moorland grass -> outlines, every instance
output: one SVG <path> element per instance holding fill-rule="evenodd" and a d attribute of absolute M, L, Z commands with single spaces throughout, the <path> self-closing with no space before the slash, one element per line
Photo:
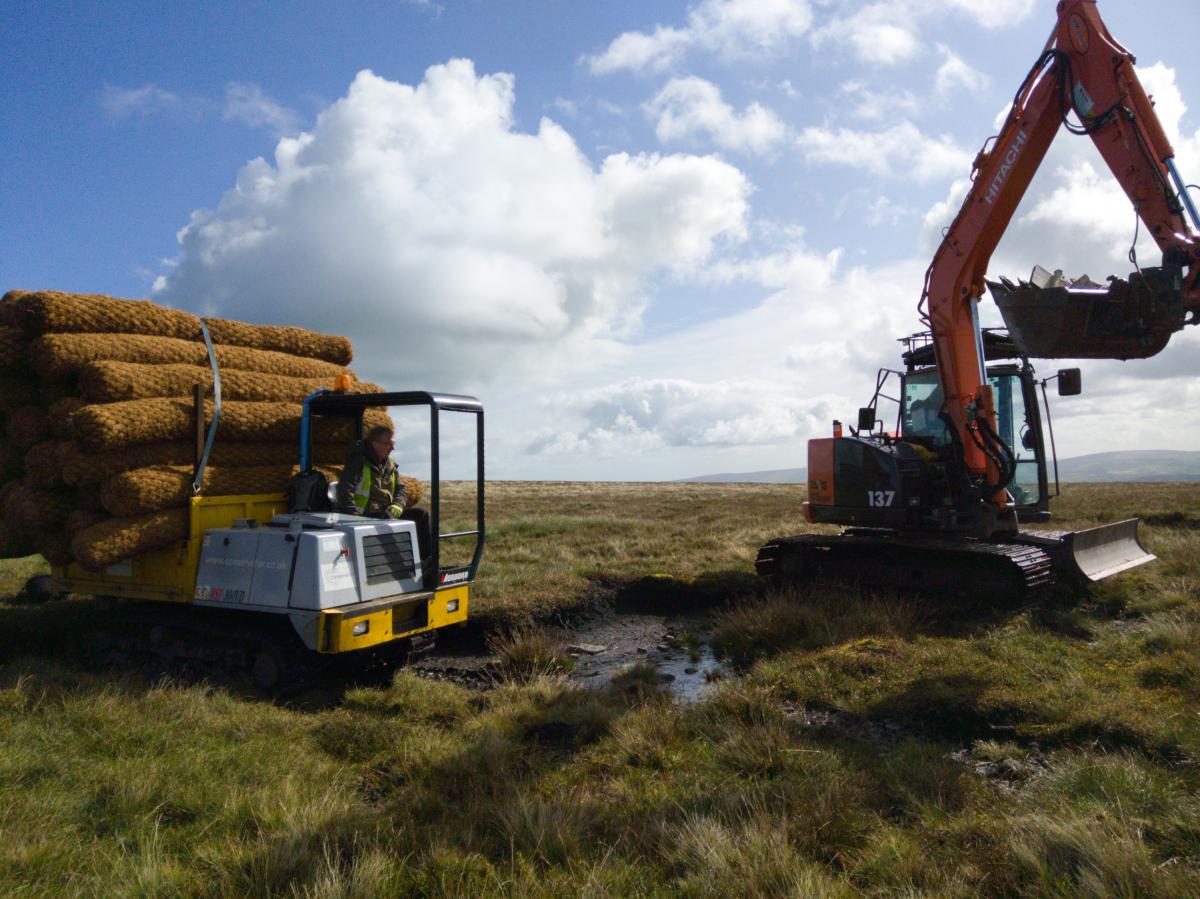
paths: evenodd
<path fill-rule="evenodd" d="M 1161 561 L 1096 587 L 1009 605 L 913 598 L 822 584 L 784 595 L 758 589 L 749 571 L 759 543 L 797 529 L 795 487 L 724 485 L 489 484 L 491 530 L 476 612 L 512 668 L 493 688 L 474 692 L 402 671 L 385 687 L 356 687 L 320 705 L 280 705 L 225 689 L 82 670 L 64 634 L 111 612 L 82 600 L 37 601 L 17 594 L 38 560 L 7 563 L 0 572 L 0 739 L 0 892 L 6 895 L 205 896 L 519 896 L 1192 895 L 1200 894 L 1200 726 L 1197 719 L 1200 607 L 1200 486 L 1129 485 L 1068 488 L 1056 527 L 1081 527 L 1138 513 L 1148 519 L 1142 538 Z M 716 644 L 736 668 L 703 703 L 682 706 L 663 693 L 653 668 L 639 665 L 598 692 L 575 686 L 554 671 L 555 646 L 536 631 L 536 622 L 604 600 L 677 606 L 690 600 L 716 610 Z"/>

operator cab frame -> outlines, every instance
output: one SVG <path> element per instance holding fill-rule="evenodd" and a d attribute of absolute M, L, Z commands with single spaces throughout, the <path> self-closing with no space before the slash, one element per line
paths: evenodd
<path fill-rule="evenodd" d="M 364 435 L 363 417 L 368 408 L 428 406 L 429 410 L 430 464 L 430 497 L 431 565 L 424 575 L 424 587 L 428 590 L 464 585 L 474 581 L 482 556 L 486 537 L 485 518 L 484 412 L 482 402 L 471 396 L 418 391 L 379 393 L 345 393 L 333 391 L 319 391 L 306 399 L 301 422 L 301 471 L 308 470 L 312 456 L 312 437 L 311 416 L 351 418 L 356 439 L 361 440 Z M 475 484 L 475 528 L 443 533 L 441 529 L 442 514 L 441 463 L 441 417 L 443 413 L 457 413 L 475 416 L 476 459 Z M 464 565 L 442 566 L 442 541 L 470 538 L 475 537 L 475 546 L 470 562 Z"/>
<path fill-rule="evenodd" d="M 1046 384 L 1057 379 L 1060 396 L 1077 395 L 1081 390 L 1079 369 L 1066 369 L 1040 381 L 1028 359 L 1022 354 L 1004 329 L 982 329 L 982 343 L 988 364 L 985 370 L 995 398 L 998 432 L 1017 460 L 1017 473 L 1009 488 L 1019 522 L 1045 522 L 1050 520 L 1049 500 L 1059 494 L 1057 464 Z M 940 415 L 943 404 L 932 340 L 927 332 L 903 338 L 905 370 L 879 369 L 872 403 L 860 410 L 858 433 L 879 439 L 912 442 L 944 455 L 951 451 L 951 433 Z M 871 434 L 877 422 L 877 405 L 881 398 L 897 403 L 896 425 L 891 434 Z M 1050 438 L 1050 459 L 1054 468 L 1054 491 L 1050 491 L 1046 434 L 1042 426 L 1043 407 Z M 900 396 L 889 396 L 884 390 L 893 374 L 900 380 Z"/>

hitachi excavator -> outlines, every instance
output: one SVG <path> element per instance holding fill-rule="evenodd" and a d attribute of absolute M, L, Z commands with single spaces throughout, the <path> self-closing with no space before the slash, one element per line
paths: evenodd
<path fill-rule="evenodd" d="M 1020 529 L 1021 522 L 1048 520 L 1046 462 L 1031 358 L 1145 358 L 1163 350 L 1172 334 L 1200 320 L 1200 221 L 1174 162 L 1174 152 L 1135 71 L 1134 57 L 1111 37 L 1093 0 L 1062 0 L 1051 39 L 1023 82 L 998 137 L 974 159 L 972 186 L 930 264 L 918 308 L 927 333 L 908 342 L 895 431 L 882 431 L 876 415 L 882 381 L 848 437 L 835 422 L 834 436 L 809 440 L 807 521 L 851 526 L 838 535 L 806 534 L 775 539 L 759 550 L 757 572 L 782 583 L 823 576 L 891 587 L 1017 594 L 1058 581 L 1095 581 L 1153 560 L 1137 541 L 1137 519 L 1074 533 Z M 1060 127 L 1091 138 L 1163 254 L 1161 267 L 1141 267 L 1126 280 L 1112 278 L 1107 288 L 1075 287 L 1043 280 L 1019 287 L 1006 281 L 990 285 L 1008 333 L 981 331 L 978 309 L 989 259 Z M 1059 373 L 1060 394 L 1079 392 L 1078 369 Z"/>

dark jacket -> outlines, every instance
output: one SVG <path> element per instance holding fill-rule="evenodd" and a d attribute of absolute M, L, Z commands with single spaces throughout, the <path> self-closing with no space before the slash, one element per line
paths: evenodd
<path fill-rule="evenodd" d="M 389 456 L 381 463 L 372 462 L 368 449 L 360 440 L 350 449 L 346 463 L 338 480 L 336 511 L 348 514 L 359 514 L 375 517 L 385 517 L 387 508 L 392 504 L 407 505 L 407 494 L 403 483 L 399 478 L 396 465 Z M 356 501 L 368 471 L 371 477 L 365 508 L 360 508 Z"/>

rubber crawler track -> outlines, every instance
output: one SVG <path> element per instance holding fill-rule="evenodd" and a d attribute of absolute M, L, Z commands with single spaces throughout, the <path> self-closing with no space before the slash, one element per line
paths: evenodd
<path fill-rule="evenodd" d="M 757 573 L 782 587 L 820 577 L 868 586 L 929 592 L 1016 596 L 1048 586 L 1055 580 L 1051 556 L 1042 548 L 1028 545 L 907 536 L 851 529 L 839 536 L 803 535 L 777 538 L 760 548 L 755 565 Z"/>

